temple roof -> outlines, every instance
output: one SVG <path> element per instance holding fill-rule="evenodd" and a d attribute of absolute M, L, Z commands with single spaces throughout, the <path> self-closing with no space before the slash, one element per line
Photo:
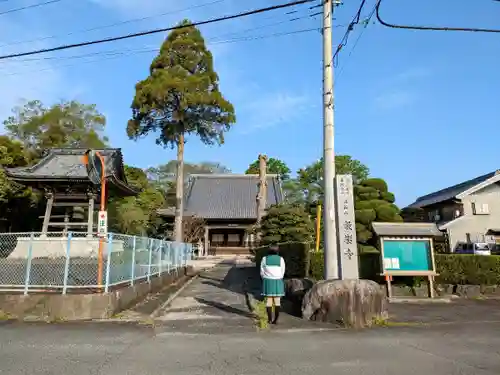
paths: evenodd
<path fill-rule="evenodd" d="M 90 183 L 87 174 L 86 167 L 83 162 L 83 155 L 87 149 L 67 148 L 59 148 L 55 149 L 49 149 L 38 163 L 29 167 L 4 168 L 6 175 L 13 180 L 22 183 L 27 184 L 37 182 L 50 183 L 73 182 L 85 182 Z M 139 192 L 127 183 L 126 177 L 124 172 L 123 157 L 120 148 L 108 148 L 98 150 L 104 158 L 106 166 L 107 181 L 116 187 L 125 195 L 135 195 Z"/>
<path fill-rule="evenodd" d="M 250 174 L 196 174 L 190 176 L 190 181 L 186 191 L 184 199 L 185 205 L 185 215 L 192 215 L 206 219 L 251 219 L 255 220 L 257 217 L 257 208 L 256 197 L 258 192 L 259 176 Z M 277 175 L 267 174 L 267 194 L 266 207 L 283 202 L 283 195 L 281 187 L 281 183 Z M 175 208 L 158 209 L 159 214 L 166 217 L 175 215 Z"/>

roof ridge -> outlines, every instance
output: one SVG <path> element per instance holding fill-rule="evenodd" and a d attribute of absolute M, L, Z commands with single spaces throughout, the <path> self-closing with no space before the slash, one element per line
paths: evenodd
<path fill-rule="evenodd" d="M 434 192 L 418 197 L 415 202 L 417 202 L 426 199 L 444 192 L 448 190 L 459 188 L 463 186 L 469 185 L 477 180 L 477 184 L 478 184 L 484 180 L 494 176 L 496 172 L 494 171 L 465 181 L 448 187 L 443 189 L 438 190 Z"/>

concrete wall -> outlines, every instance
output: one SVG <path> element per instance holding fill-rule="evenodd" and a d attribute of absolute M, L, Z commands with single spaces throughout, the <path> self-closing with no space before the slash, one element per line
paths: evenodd
<path fill-rule="evenodd" d="M 469 233 L 473 242 L 481 242 L 486 241 L 484 237 L 489 229 L 495 229 L 500 227 L 500 186 L 496 184 L 492 184 L 477 192 L 463 198 L 462 200 L 464 212 L 464 216 L 448 224 L 448 231 L 450 243 L 450 247 L 453 252 L 458 242 L 465 242 L 467 237 L 466 234 Z M 484 203 L 488 204 L 489 210 L 489 214 L 485 215 L 474 215 L 472 209 L 472 202 L 478 206 Z"/>
<path fill-rule="evenodd" d="M 81 294 L 31 294 L 27 295 L 13 294 L 0 294 L 0 310 L 4 313 L 18 317 L 31 317 L 44 318 L 48 320 L 77 320 L 106 319 L 131 306 L 143 298 L 149 293 L 157 291 L 177 281 L 188 278 L 193 272 L 192 266 L 168 273 L 164 273 L 159 277 L 152 277 L 150 284 L 146 281 L 130 286 L 120 288 L 107 293 Z"/>

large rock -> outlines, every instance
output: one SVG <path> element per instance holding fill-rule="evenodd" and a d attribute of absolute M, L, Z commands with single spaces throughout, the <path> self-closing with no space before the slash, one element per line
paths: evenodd
<path fill-rule="evenodd" d="M 384 290 L 378 283 L 370 280 L 325 280 L 317 283 L 308 291 L 304 297 L 302 304 L 302 315 L 304 319 L 328 322 L 356 328 L 370 327 L 375 320 L 387 319 L 387 302 Z"/>
<path fill-rule="evenodd" d="M 291 313 L 296 316 L 301 316 L 302 312 L 301 311 L 302 302 L 305 295 L 313 286 L 314 282 L 309 279 L 303 279 L 296 278 L 285 280 L 285 295 L 287 300 L 291 302 L 292 309 Z"/>

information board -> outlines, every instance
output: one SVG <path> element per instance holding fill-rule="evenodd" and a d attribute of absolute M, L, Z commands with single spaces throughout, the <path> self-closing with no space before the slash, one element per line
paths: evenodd
<path fill-rule="evenodd" d="M 395 240 L 383 239 L 383 265 L 384 271 L 418 271 L 433 271 L 433 267 L 431 249 L 431 244 L 430 240 Z"/>

